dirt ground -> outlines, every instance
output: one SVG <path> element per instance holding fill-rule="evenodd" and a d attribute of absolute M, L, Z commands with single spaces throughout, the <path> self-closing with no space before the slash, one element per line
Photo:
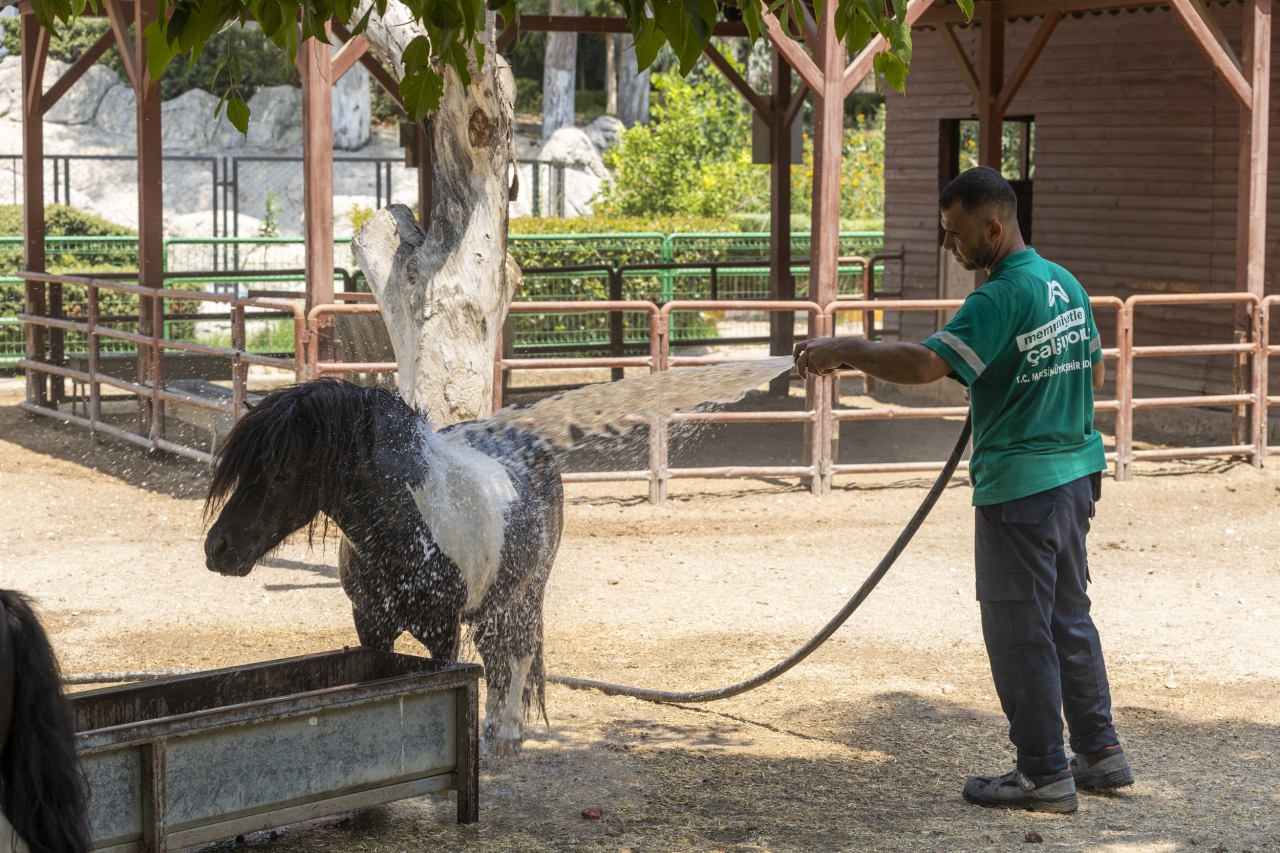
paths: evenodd
<path fill-rule="evenodd" d="M 1258 472 L 1244 464 L 1215 460 L 1139 465 L 1131 483 L 1106 482 L 1091 541 L 1094 610 L 1108 658 L 1118 727 L 1140 781 L 1114 796 L 1082 795 L 1080 812 L 1064 817 L 978 810 L 958 796 L 966 775 L 1008 770 L 1014 757 L 987 670 L 973 588 L 970 488 L 958 477 L 900 562 L 851 622 L 807 663 L 759 691 L 707 707 L 660 706 L 549 687 L 550 726 L 532 725 L 521 757 L 482 759 L 480 824 L 457 827 L 448 797 L 429 797 L 247 838 L 243 845 L 282 851 L 838 851 L 967 851 L 1016 849 L 1034 831 L 1049 849 L 1111 853 L 1280 850 L 1280 652 L 1280 589 L 1275 544 L 1280 538 L 1280 463 Z M 873 566 L 925 493 L 926 478 L 878 475 L 838 479 L 833 494 L 819 499 L 785 481 L 674 482 L 668 504 L 650 507 L 641 484 L 569 485 L 564 544 L 549 588 L 546 616 L 549 671 L 660 688 L 702 688 L 734 682 L 783 658 L 821 626 Z M 245 578 L 224 578 L 203 568 L 201 503 L 205 468 L 113 442 L 93 446 L 80 429 L 22 415 L 13 396 L 0 400 L 0 583 L 36 597 L 67 672 L 220 666 L 335 648 L 357 642 L 336 576 L 336 540 L 292 543 Z M 872 458 L 907 440 L 946 450 L 957 425 L 941 422 L 843 434 L 842 451 Z M 603 806 L 603 820 L 584 820 L 582 809 Z M 401 640 L 400 651 L 422 652 L 415 642 Z"/>

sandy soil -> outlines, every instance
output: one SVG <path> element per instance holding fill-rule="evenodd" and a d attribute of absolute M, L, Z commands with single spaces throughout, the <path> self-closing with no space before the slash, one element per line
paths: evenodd
<path fill-rule="evenodd" d="M 288 851 L 512 850 L 717 851 L 1000 850 L 1018 848 L 1033 831 L 1052 849 L 1114 853 L 1279 850 L 1280 749 L 1280 587 L 1274 547 L 1280 535 L 1280 464 L 1261 471 L 1221 460 L 1140 466 L 1131 483 L 1106 482 L 1091 546 L 1094 610 L 1108 656 L 1119 729 L 1140 781 L 1119 795 L 1082 795 L 1080 812 L 1069 816 L 993 813 L 965 805 L 958 793 L 966 775 L 1008 770 L 1013 754 L 990 682 L 973 594 L 970 489 L 961 478 L 950 487 L 915 542 L 863 609 L 810 662 L 759 691 L 712 706 L 671 708 L 549 687 L 550 727 L 534 726 L 520 758 L 484 758 L 480 825 L 456 827 L 448 798 L 430 797 L 250 838 L 244 844 Z M 788 481 L 675 482 L 667 505 L 648 506 L 637 483 L 570 486 L 565 537 L 547 600 L 547 658 L 550 671 L 655 687 L 710 688 L 750 675 L 787 654 L 821 626 L 880 557 L 925 492 L 926 479 L 879 475 L 837 480 L 836 492 L 818 500 Z M 201 502 L 204 468 L 112 442 L 93 447 L 80 429 L 26 417 L 6 397 L 0 400 L 0 583 L 37 597 L 67 671 L 208 667 L 324 650 L 356 642 L 336 576 L 335 540 L 293 543 L 244 579 L 219 577 L 203 568 Z M 891 453 L 903 433 L 869 430 L 841 442 L 868 454 Z M 913 439 L 946 449 L 956 425 L 939 421 Z M 600 822 L 579 816 L 590 805 L 605 808 Z"/>

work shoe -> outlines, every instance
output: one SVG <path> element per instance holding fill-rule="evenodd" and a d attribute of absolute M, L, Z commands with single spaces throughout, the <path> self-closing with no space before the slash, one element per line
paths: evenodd
<path fill-rule="evenodd" d="M 1070 760 L 1070 767 L 1077 787 L 1096 789 L 1115 789 L 1133 784 L 1135 780 L 1132 770 L 1120 746 L 1114 746 L 1090 755 L 1078 753 Z"/>
<path fill-rule="evenodd" d="M 1071 769 L 1068 768 L 1053 774 L 1030 776 L 1016 769 L 998 777 L 972 777 L 967 780 L 963 792 L 964 799 L 969 803 L 985 807 L 1017 808 L 1058 813 L 1067 813 L 1076 811 L 1078 807 L 1075 784 Z"/>

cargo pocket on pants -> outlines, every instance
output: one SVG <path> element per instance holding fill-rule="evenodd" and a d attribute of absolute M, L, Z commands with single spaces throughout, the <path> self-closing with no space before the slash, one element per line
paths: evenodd
<path fill-rule="evenodd" d="M 1030 626 L 1034 619 L 1035 610 L 1033 578 L 1029 573 L 1009 575 L 977 575 L 977 599 L 980 603 L 984 637 L 989 647 L 1009 647 L 1027 644 L 1032 641 Z"/>

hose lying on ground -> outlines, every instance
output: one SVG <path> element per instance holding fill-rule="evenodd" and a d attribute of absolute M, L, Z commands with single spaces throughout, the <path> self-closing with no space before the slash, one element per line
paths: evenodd
<path fill-rule="evenodd" d="M 703 703 L 731 698 L 759 687 L 777 678 L 798 664 L 815 651 L 839 629 L 867 598 L 903 552 L 938 500 L 952 476 L 970 439 L 972 418 L 966 418 L 961 434 L 944 468 L 912 518 L 874 570 L 838 613 L 812 638 L 796 652 L 767 670 L 747 680 L 718 689 L 685 692 L 644 689 L 585 679 L 547 674 L 546 681 L 578 690 L 594 689 L 611 696 L 626 696 L 645 701 L 660 703 Z"/>
<path fill-rule="evenodd" d="M 929 514 L 950 480 L 968 444 L 971 433 L 971 418 L 966 418 L 962 431 L 948 461 L 914 515 L 877 566 L 861 586 L 824 628 L 797 651 L 768 670 L 744 681 L 718 689 L 686 692 L 651 690 L 585 679 L 547 674 L 546 681 L 578 690 L 598 690 L 607 695 L 627 696 L 646 701 L 660 703 L 704 703 L 730 698 L 757 688 L 777 678 L 804 660 L 828 640 L 862 604 L 901 555 Z M 154 672 L 122 672 L 81 674 L 64 676 L 63 681 L 67 684 L 109 683 L 151 680 L 193 673 L 197 670 L 171 670 Z"/>

